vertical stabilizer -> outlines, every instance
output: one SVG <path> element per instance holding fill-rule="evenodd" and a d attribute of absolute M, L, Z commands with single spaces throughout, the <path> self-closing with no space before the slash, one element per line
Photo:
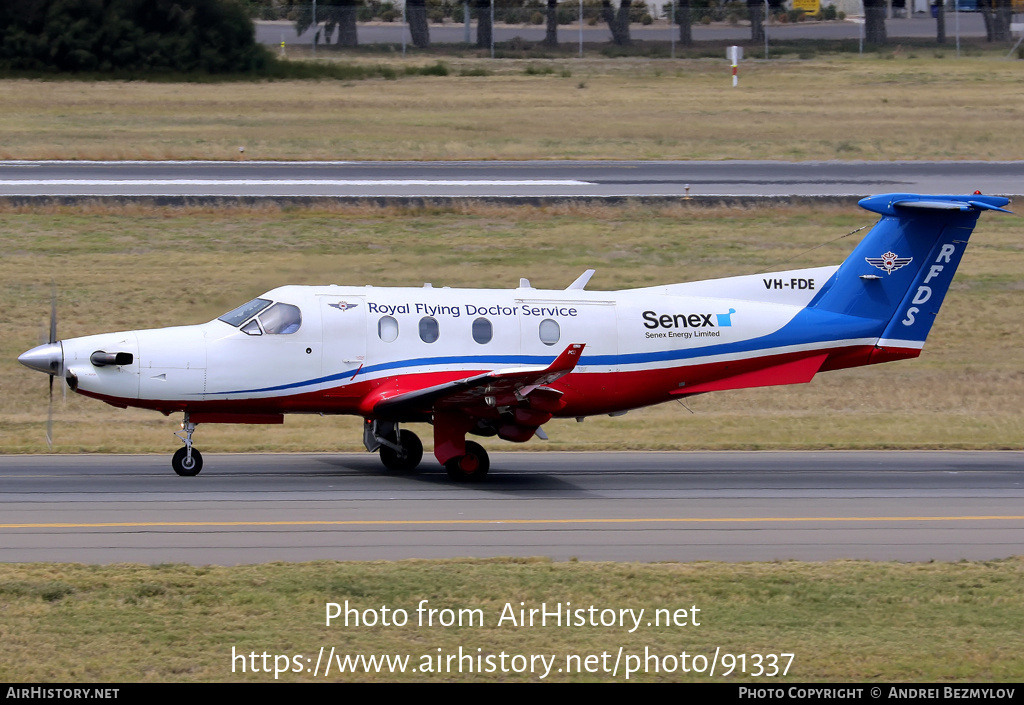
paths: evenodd
<path fill-rule="evenodd" d="M 837 271 L 831 285 L 813 306 L 820 310 L 877 320 L 880 326 L 882 340 L 923 344 L 959 264 L 981 210 L 1003 210 L 1009 199 L 992 196 L 927 196 L 912 194 L 887 194 L 860 200 L 860 206 L 883 216 Z"/>

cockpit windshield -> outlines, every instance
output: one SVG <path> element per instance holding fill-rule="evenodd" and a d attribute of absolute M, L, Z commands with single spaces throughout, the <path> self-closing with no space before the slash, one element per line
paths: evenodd
<path fill-rule="evenodd" d="M 271 300 L 257 298 L 225 314 L 218 319 L 233 326 L 238 327 L 247 320 L 272 304 Z"/>
<path fill-rule="evenodd" d="M 284 303 L 277 303 L 259 316 L 259 320 L 265 332 L 269 334 L 277 334 L 284 335 L 296 332 L 301 325 L 301 312 L 299 308 L 293 305 Z"/>

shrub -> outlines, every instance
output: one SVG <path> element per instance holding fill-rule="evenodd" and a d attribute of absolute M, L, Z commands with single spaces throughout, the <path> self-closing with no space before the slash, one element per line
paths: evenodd
<path fill-rule="evenodd" d="M 165 71 L 219 73 L 247 73 L 265 69 L 270 63 L 270 53 L 255 41 L 254 27 L 246 9 L 234 0 L 177 0 L 173 2 L 139 2 L 135 0 L 79 0 L 75 2 L 48 2 L 37 0 L 31 2 L 0 2 L 0 27 L 4 28 L 0 51 L 0 68 L 71 72 L 92 71 Z"/>
<path fill-rule="evenodd" d="M 579 22 L 579 9 L 577 4 L 573 3 L 561 2 L 557 8 L 557 20 L 559 24 L 573 24 Z"/>

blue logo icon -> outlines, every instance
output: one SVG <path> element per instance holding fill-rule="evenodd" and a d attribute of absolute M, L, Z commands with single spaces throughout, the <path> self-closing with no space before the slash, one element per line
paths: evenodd
<path fill-rule="evenodd" d="M 732 314 L 736 313 L 736 309 L 730 308 L 728 313 L 724 314 L 716 314 L 717 319 L 717 323 L 719 327 L 732 327 L 731 318 Z"/>
<path fill-rule="evenodd" d="M 882 257 L 866 257 L 865 261 L 869 264 L 877 268 L 887 272 L 890 276 L 893 271 L 897 270 L 911 263 L 913 258 L 911 257 L 901 257 L 890 251 L 882 254 Z"/>

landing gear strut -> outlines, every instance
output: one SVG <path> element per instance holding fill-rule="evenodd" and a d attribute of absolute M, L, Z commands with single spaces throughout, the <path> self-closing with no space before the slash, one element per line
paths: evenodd
<path fill-rule="evenodd" d="M 459 482 L 475 482 L 483 480 L 489 469 L 489 458 L 484 448 L 476 442 L 466 440 L 465 435 L 476 427 L 476 422 L 466 415 L 438 410 L 433 414 L 434 438 L 434 456 L 445 468 L 450 479 Z"/>
<path fill-rule="evenodd" d="M 198 475 L 204 465 L 201 453 L 192 446 L 192 435 L 196 427 L 195 423 L 190 422 L 189 415 L 186 411 L 182 425 L 183 432 L 173 434 L 183 441 L 186 446 L 177 450 L 172 457 L 172 467 L 178 476 L 193 476 Z"/>
<path fill-rule="evenodd" d="M 422 443 L 417 435 L 411 431 L 399 429 L 398 422 L 368 421 L 364 431 L 364 443 L 371 452 L 379 448 L 381 461 L 387 469 L 396 472 L 414 472 L 422 460 L 423 450 Z"/>
<path fill-rule="evenodd" d="M 412 472 L 417 468 L 421 461 L 423 453 L 422 443 L 416 434 L 407 430 L 397 430 L 392 443 L 383 443 L 380 449 L 381 461 L 387 469 L 398 472 Z"/>

